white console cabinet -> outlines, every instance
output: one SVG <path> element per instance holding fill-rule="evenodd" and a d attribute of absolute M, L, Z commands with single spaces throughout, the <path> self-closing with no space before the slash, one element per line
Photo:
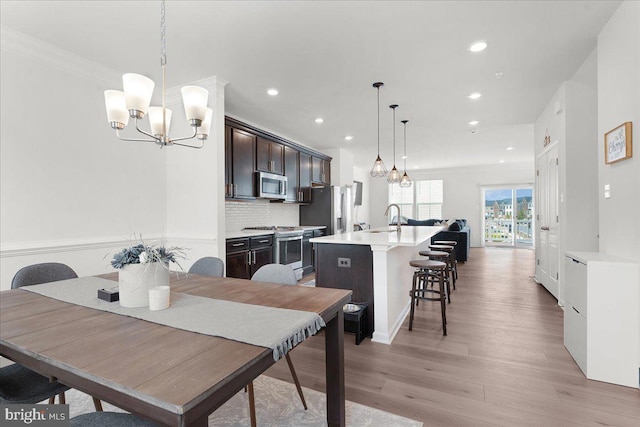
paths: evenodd
<path fill-rule="evenodd" d="M 640 379 L 640 280 L 638 263 L 596 252 L 566 252 L 565 261 L 566 284 L 564 322 L 564 344 L 587 378 L 622 385 L 638 388 Z"/>

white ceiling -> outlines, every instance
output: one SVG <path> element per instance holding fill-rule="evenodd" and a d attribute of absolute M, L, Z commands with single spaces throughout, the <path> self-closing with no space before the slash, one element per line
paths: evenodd
<path fill-rule="evenodd" d="M 532 124 L 563 81 L 569 79 L 595 47 L 597 34 L 617 7 L 620 1 L 172 1 L 166 2 L 168 87 L 216 75 L 229 82 L 226 92 L 226 112 L 319 150 L 340 147 L 353 151 L 356 165 L 369 169 L 376 153 L 376 93 L 371 84 L 377 80 L 386 83 L 381 90 L 381 155 L 390 170 L 392 163 L 392 115 L 388 105 L 397 103 L 397 164 L 401 170 L 402 120 L 407 118 L 408 169 L 436 168 L 533 161 Z M 122 72 L 138 72 L 160 82 L 159 51 L 160 2 L 154 1 L 1 1 L 1 24 Z M 483 53 L 473 54 L 466 50 L 470 43 L 481 38 L 490 45 Z M 468 120 L 479 119 L 478 134 L 471 134 Z M 467 95 L 477 90 L 484 95 L 478 101 L 467 100 Z M 281 91 L 277 97 L 267 96 L 266 89 L 273 87 Z M 315 117 L 325 118 L 321 126 L 314 122 Z M 345 134 L 355 136 L 351 142 L 344 141 Z"/>

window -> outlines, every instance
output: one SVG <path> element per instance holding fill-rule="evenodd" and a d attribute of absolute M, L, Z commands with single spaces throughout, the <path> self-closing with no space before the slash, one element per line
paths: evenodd
<path fill-rule="evenodd" d="M 389 204 L 395 203 L 400 206 L 401 216 L 420 220 L 431 219 L 442 219 L 443 189 L 443 180 L 425 180 L 421 181 L 415 181 L 411 187 L 406 188 L 402 188 L 397 184 L 389 184 Z"/>

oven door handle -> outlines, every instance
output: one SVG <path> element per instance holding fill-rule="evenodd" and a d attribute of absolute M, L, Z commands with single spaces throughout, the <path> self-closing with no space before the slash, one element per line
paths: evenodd
<path fill-rule="evenodd" d="M 302 235 L 299 236 L 281 237 L 276 237 L 276 240 L 281 242 L 282 241 L 287 241 L 300 240 L 304 239 Z"/>

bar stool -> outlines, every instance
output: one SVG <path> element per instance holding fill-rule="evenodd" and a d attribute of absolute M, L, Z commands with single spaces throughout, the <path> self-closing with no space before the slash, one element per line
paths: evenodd
<path fill-rule="evenodd" d="M 428 246 L 430 250 L 447 252 L 449 255 L 448 263 L 447 263 L 452 275 L 453 289 L 456 290 L 456 269 L 455 264 L 456 266 L 455 257 L 455 247 L 448 245 L 439 245 L 433 244 Z"/>
<path fill-rule="evenodd" d="M 458 279 L 457 268 L 457 252 L 455 249 L 458 243 L 458 242 L 454 241 L 444 240 L 440 240 L 432 242 L 432 244 L 439 245 L 444 245 L 453 246 L 454 248 L 455 261 L 454 268 L 454 276 L 456 280 Z"/>
<path fill-rule="evenodd" d="M 446 287 L 446 295 L 448 303 L 452 302 L 450 299 L 451 287 L 450 285 L 452 277 L 450 269 L 448 268 L 449 258 L 449 253 L 441 251 L 421 251 L 418 253 L 422 256 L 425 256 L 429 258 L 429 260 L 438 261 L 447 264 L 447 268 L 444 276 L 444 280 Z"/>
<path fill-rule="evenodd" d="M 446 314 L 445 291 L 444 276 L 447 269 L 447 264 L 443 262 L 430 260 L 411 260 L 410 265 L 417 268 L 413 275 L 412 290 L 410 291 L 411 303 L 409 329 L 411 332 L 413 323 L 415 308 L 419 299 L 434 301 L 440 301 L 441 305 L 441 312 L 443 331 L 443 335 L 447 336 L 446 325 Z M 430 277 L 436 279 L 439 283 L 438 290 L 427 288 L 427 283 Z M 433 294 L 438 297 L 428 297 L 424 294 Z"/>

